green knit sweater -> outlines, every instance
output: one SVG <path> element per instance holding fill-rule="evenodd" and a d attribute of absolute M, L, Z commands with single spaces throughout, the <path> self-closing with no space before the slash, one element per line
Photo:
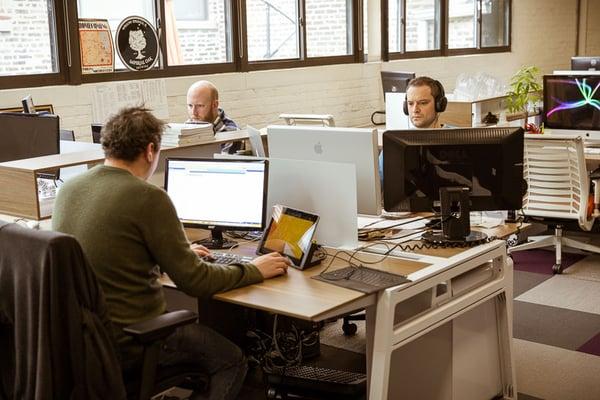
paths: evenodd
<path fill-rule="evenodd" d="M 164 312 L 166 306 L 162 288 L 158 280 L 161 271 L 167 273 L 180 290 L 191 296 L 208 297 L 215 293 L 262 281 L 261 272 L 252 264 L 224 266 L 201 261 L 191 249 L 173 205 L 165 191 L 140 179 L 123 169 L 106 166 L 97 166 L 65 183 L 60 190 L 55 201 L 52 222 L 53 229 L 75 236 L 82 246 L 103 289 L 107 302 L 111 319 L 121 326 L 138 322 L 157 316 Z"/>

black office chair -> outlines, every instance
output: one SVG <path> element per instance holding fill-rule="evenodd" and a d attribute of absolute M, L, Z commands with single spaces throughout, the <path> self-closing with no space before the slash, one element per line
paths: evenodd
<path fill-rule="evenodd" d="M 186 310 L 167 313 L 153 319 L 127 327 L 123 330 L 144 346 L 143 360 L 140 365 L 122 373 L 112 339 L 112 327 L 101 289 L 78 242 L 72 236 L 50 231 L 38 231 L 0 221 L 0 355 L 0 398 L 12 398 L 35 399 L 39 398 L 74 399 L 104 398 L 119 399 L 146 399 L 171 387 L 180 385 L 194 389 L 205 386 L 207 381 L 206 374 L 192 373 L 185 365 L 156 369 L 161 341 L 178 327 L 196 321 L 196 314 Z"/>
<path fill-rule="evenodd" d="M 92 139 L 93 143 L 97 144 L 101 143 L 101 133 L 103 126 L 102 124 L 94 123 L 91 124 Z"/>
<path fill-rule="evenodd" d="M 75 137 L 74 132 L 73 130 L 61 129 L 60 130 L 60 140 L 71 141 L 75 141 Z"/>

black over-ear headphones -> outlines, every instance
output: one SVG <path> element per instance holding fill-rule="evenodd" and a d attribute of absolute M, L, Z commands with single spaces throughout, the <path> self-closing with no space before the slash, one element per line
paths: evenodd
<path fill-rule="evenodd" d="M 434 97 L 435 105 L 435 110 L 437 113 L 444 112 L 446 109 L 448 101 L 446 97 L 443 85 L 437 80 L 432 80 L 434 84 L 438 89 L 438 96 Z M 407 100 L 407 98 L 405 95 L 405 100 L 403 104 L 403 111 L 405 115 L 409 115 Z"/>

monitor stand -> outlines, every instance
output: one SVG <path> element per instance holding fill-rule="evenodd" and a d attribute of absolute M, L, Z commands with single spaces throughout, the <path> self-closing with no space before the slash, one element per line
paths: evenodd
<path fill-rule="evenodd" d="M 470 226 L 470 212 L 469 189 L 465 187 L 444 187 L 440 189 L 440 195 L 442 226 L 442 233 L 430 231 L 423 234 L 422 239 L 426 242 L 438 245 L 455 244 L 474 244 L 483 241 L 487 238 L 487 234 L 476 231 L 471 231 Z"/>
<path fill-rule="evenodd" d="M 237 246 L 237 242 L 226 239 L 223 236 L 223 232 L 219 229 L 210 229 L 211 237 L 206 239 L 195 241 L 193 243 L 201 245 L 209 249 L 228 249 Z"/>

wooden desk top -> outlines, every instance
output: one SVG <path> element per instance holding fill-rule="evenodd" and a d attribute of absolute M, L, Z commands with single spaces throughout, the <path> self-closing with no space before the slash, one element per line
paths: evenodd
<path fill-rule="evenodd" d="M 302 271 L 293 268 L 289 268 L 287 275 L 267 280 L 261 283 L 217 294 L 213 298 L 222 301 L 264 310 L 308 320 L 321 320 L 362 308 L 375 302 L 375 296 L 344 288 L 310 278 L 324 270 L 332 257 L 328 257 L 322 264 Z M 383 256 L 375 254 L 361 252 L 356 255 L 362 262 L 381 261 L 375 264 L 368 264 L 369 267 L 403 275 L 408 275 L 432 265 L 428 263 L 392 257 L 382 260 Z M 418 250 L 419 254 L 424 254 L 447 258 L 463 252 L 467 248 L 438 248 Z M 484 231 L 491 236 L 503 237 L 515 232 L 519 224 L 507 224 L 507 225 Z M 240 245 L 234 252 L 253 257 L 256 243 L 252 242 Z M 187 229 L 188 238 L 192 240 L 206 237 L 206 231 L 194 229 Z M 331 269 L 343 268 L 348 265 L 348 257 L 340 254 L 343 259 L 336 259 L 332 264 Z M 330 255 L 336 252 L 332 249 L 326 249 Z"/>

